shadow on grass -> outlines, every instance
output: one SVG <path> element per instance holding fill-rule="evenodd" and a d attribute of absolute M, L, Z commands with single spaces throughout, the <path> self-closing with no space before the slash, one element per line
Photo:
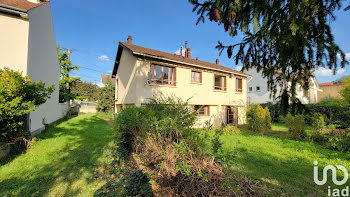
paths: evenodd
<path fill-rule="evenodd" d="M 52 195 L 51 191 L 57 196 L 73 196 L 82 195 L 82 192 L 88 192 L 88 188 L 84 188 L 88 184 L 95 182 L 94 175 L 96 169 L 100 164 L 99 160 L 102 155 L 107 144 L 112 140 L 113 130 L 105 121 L 95 116 L 87 116 L 85 117 L 77 117 L 67 121 L 62 120 L 50 125 L 48 129 L 40 135 L 36 136 L 39 140 L 28 152 L 18 157 L 7 165 L 0 167 L 0 172 L 2 167 L 7 167 L 5 172 L 8 171 L 10 177 L 0 179 L 0 196 L 8 195 L 23 196 L 37 196 Z M 23 167 L 23 169 L 17 169 Z"/>
<path fill-rule="evenodd" d="M 254 144 L 246 146 L 238 141 L 236 146 L 225 150 L 227 155 L 224 155 L 226 161 L 232 161 L 226 169 L 226 173 L 234 174 L 240 176 L 247 176 L 260 181 L 268 186 L 272 196 L 281 196 L 285 195 L 292 196 L 323 196 L 327 194 L 327 186 L 331 186 L 334 188 L 345 188 L 335 186 L 332 182 L 330 174 L 328 176 L 328 185 L 319 186 L 314 183 L 313 176 L 314 160 L 319 160 L 319 174 L 322 174 L 323 168 L 327 165 L 340 164 L 338 163 L 327 163 L 329 162 L 350 161 L 350 155 L 339 152 L 328 150 L 318 145 L 302 142 L 298 142 L 285 138 L 262 136 L 252 132 L 241 132 L 242 137 L 256 140 L 256 144 L 268 146 L 272 149 L 269 150 L 264 147 L 260 150 Z M 342 180 L 344 175 L 341 173 L 337 175 L 338 180 Z M 230 143 L 235 143 L 234 140 L 230 140 Z M 273 143 L 273 145 L 269 146 L 268 143 Z M 235 153 L 232 159 L 232 153 Z M 262 139 L 269 139 L 265 141 Z M 262 138 L 260 142 L 260 137 Z"/>

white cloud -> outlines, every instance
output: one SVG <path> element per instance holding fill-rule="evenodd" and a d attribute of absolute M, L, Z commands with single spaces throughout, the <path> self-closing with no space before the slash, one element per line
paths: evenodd
<path fill-rule="evenodd" d="M 326 68 L 322 67 L 319 67 L 315 72 L 316 75 L 321 76 L 332 76 L 333 74 L 333 70 L 331 69 Z M 336 75 L 344 73 L 346 70 L 343 68 L 341 68 L 336 71 Z"/>
<path fill-rule="evenodd" d="M 113 73 L 112 72 L 112 70 L 106 72 L 109 74 Z"/>
<path fill-rule="evenodd" d="M 175 53 L 175 54 L 180 55 L 180 47 Z M 182 56 L 185 56 L 185 49 L 183 47 L 182 52 Z"/>
<path fill-rule="evenodd" d="M 345 53 L 345 58 L 348 59 L 350 58 L 350 53 Z M 337 57 L 340 58 L 340 54 L 338 54 Z"/>
<path fill-rule="evenodd" d="M 110 58 L 106 55 L 102 55 L 98 57 L 99 60 L 106 61 L 110 61 Z"/>
<path fill-rule="evenodd" d="M 236 66 L 236 70 L 241 71 L 242 70 L 242 66 Z"/>

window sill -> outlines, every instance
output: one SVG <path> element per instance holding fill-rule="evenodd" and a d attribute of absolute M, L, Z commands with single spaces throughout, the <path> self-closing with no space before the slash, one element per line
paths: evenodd
<path fill-rule="evenodd" d="M 191 81 L 190 84 L 195 84 L 202 85 L 202 83 L 201 82 L 197 82 Z"/>
<path fill-rule="evenodd" d="M 154 86 L 165 87 L 176 88 L 177 86 L 176 85 L 172 85 L 160 84 L 149 84 L 149 86 Z"/>
<path fill-rule="evenodd" d="M 212 91 L 217 92 L 221 92 L 226 93 L 228 91 L 224 90 L 219 90 L 215 89 Z"/>

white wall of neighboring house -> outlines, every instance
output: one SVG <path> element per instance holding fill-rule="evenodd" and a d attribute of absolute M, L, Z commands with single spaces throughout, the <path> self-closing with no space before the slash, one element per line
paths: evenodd
<path fill-rule="evenodd" d="M 47 124 L 51 123 L 64 116 L 67 110 L 67 104 L 59 104 L 59 76 L 60 70 L 56 48 L 56 44 L 50 7 L 50 3 L 47 3 L 27 11 L 28 19 L 24 19 L 19 16 L 15 16 L 8 14 L 0 13 L 0 68 L 8 67 L 13 70 L 22 72 L 23 75 L 28 75 L 32 81 L 42 81 L 48 86 L 55 83 L 55 90 L 50 99 L 36 110 L 30 113 L 30 130 L 32 134 L 38 133 L 45 128 L 44 123 Z"/>
<path fill-rule="evenodd" d="M 270 97 L 270 92 L 268 89 L 267 78 L 263 77 L 261 72 L 258 72 L 254 69 L 250 69 L 249 71 L 245 71 L 245 73 L 252 75 L 252 79 L 248 80 L 248 86 L 247 84 L 248 92 L 248 104 L 260 104 L 270 102 L 276 102 L 275 98 Z M 304 104 L 313 103 L 317 102 L 317 95 L 318 89 L 316 80 L 313 78 L 311 78 L 310 88 L 308 92 L 304 92 L 303 88 L 299 85 L 297 85 L 297 98 Z M 277 86 L 277 96 L 279 95 L 281 88 Z M 257 87 L 261 88 L 259 89 L 261 90 L 257 90 Z M 250 88 L 252 89 L 250 92 Z"/>
<path fill-rule="evenodd" d="M 29 21 L 29 33 L 28 62 L 27 73 L 33 81 L 42 81 L 48 86 L 55 83 L 55 90 L 48 101 L 40 106 L 36 111 L 30 113 L 30 131 L 37 132 L 44 128 L 43 123 L 48 124 L 62 117 L 59 101 L 59 79 L 60 67 L 58 61 L 54 31 L 51 14 L 50 3 L 45 4 L 32 9 L 28 11 Z"/>

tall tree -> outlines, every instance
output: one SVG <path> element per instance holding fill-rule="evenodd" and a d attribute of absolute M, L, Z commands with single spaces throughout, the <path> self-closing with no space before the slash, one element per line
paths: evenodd
<path fill-rule="evenodd" d="M 60 67 L 60 87 L 59 98 L 60 102 L 64 102 L 68 101 L 69 107 L 70 105 L 70 100 L 75 98 L 75 95 L 71 93 L 71 89 L 72 87 L 75 83 L 80 81 L 80 77 L 70 77 L 71 71 L 80 69 L 78 68 L 80 67 L 72 65 L 72 63 L 70 59 L 70 53 L 69 49 L 67 53 L 67 51 L 63 49 L 58 45 L 57 50 Z"/>
<path fill-rule="evenodd" d="M 86 82 L 77 82 L 72 88 L 72 89 L 71 93 L 78 96 L 83 97 L 84 97 L 90 101 L 96 101 L 98 96 L 98 91 L 99 89 L 97 85 L 92 83 Z"/>
<path fill-rule="evenodd" d="M 319 67 L 327 67 L 335 72 L 339 66 L 343 68 L 348 63 L 343 52 L 335 42 L 329 24 L 333 20 L 335 20 L 334 11 L 341 8 L 341 0 L 265 0 L 261 1 L 239 0 L 207 0 L 203 1 L 193 0 L 188 1 L 194 5 L 193 11 L 199 15 L 197 23 L 203 22 L 207 19 L 214 21 L 223 26 L 224 30 L 233 37 L 243 33 L 243 39 L 238 43 L 234 43 L 230 45 L 225 45 L 219 41 L 217 47 L 221 54 L 225 49 L 229 58 L 234 58 L 237 65 L 240 61 L 243 65 L 243 70 L 255 69 L 262 72 L 263 76 L 267 78 L 268 82 L 268 87 L 271 92 L 271 96 L 279 98 L 284 110 L 297 107 L 300 102 L 296 97 L 296 85 L 299 84 L 308 91 L 310 78 L 314 76 L 313 71 Z M 278 86 L 282 87 L 279 93 L 276 92 Z M 340 59 L 336 58 L 339 54 Z"/>
<path fill-rule="evenodd" d="M 346 102 L 350 104 L 350 76 L 349 76 L 343 81 L 343 85 L 344 84 L 342 89 L 341 92 L 341 93 L 344 98 Z"/>

